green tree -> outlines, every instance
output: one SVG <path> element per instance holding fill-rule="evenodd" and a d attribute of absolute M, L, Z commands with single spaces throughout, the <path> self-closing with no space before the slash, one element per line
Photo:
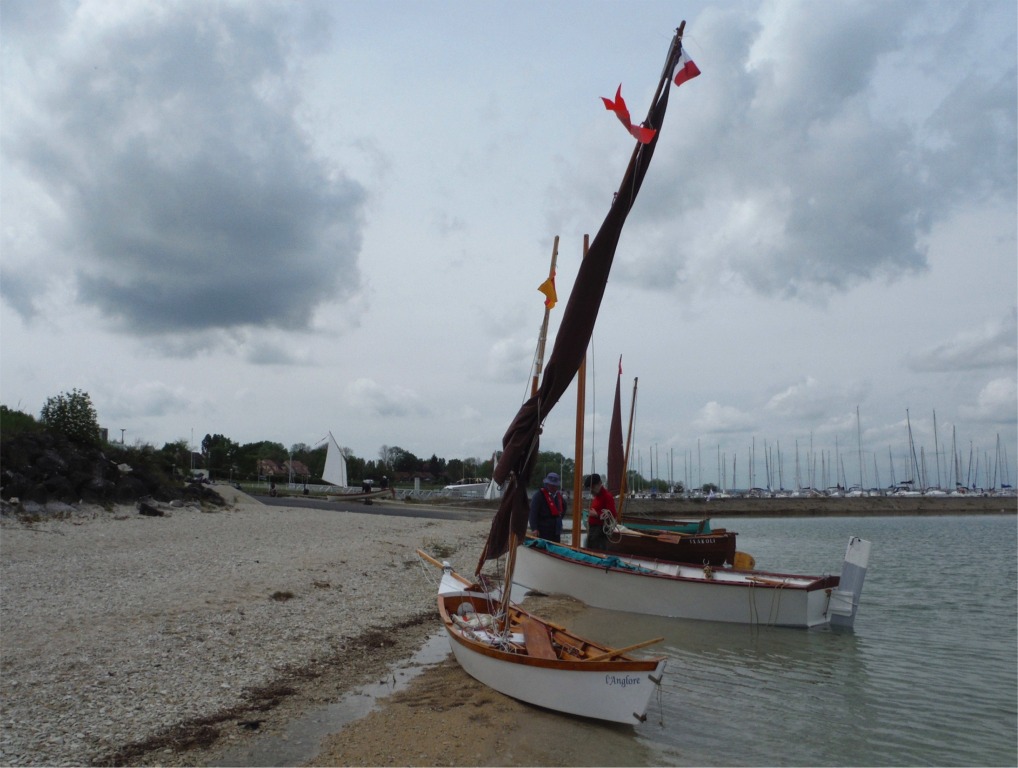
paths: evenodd
<path fill-rule="evenodd" d="M 99 442 L 99 429 L 96 412 L 88 393 L 76 389 L 48 398 L 40 412 L 40 421 L 46 428 L 64 435 L 69 439 L 79 443 L 93 445 Z"/>
<path fill-rule="evenodd" d="M 397 446 L 389 448 L 389 460 L 386 466 L 394 471 L 401 472 L 414 472 L 418 470 L 421 463 L 420 459 L 410 452 Z"/>
<path fill-rule="evenodd" d="M 180 438 L 176 441 L 171 443 L 165 443 L 159 452 L 164 470 L 170 476 L 187 473 L 190 468 L 190 447 L 186 438 Z"/>
<path fill-rule="evenodd" d="M 235 442 L 220 434 L 210 435 L 206 434 L 201 445 L 210 478 L 223 478 L 232 477 L 232 471 L 235 466 L 239 447 Z"/>
<path fill-rule="evenodd" d="M 5 438 L 9 438 L 21 433 L 31 431 L 38 431 L 39 425 L 35 418 L 31 415 L 20 411 L 11 409 L 4 405 L 0 405 L 0 434 Z"/>
<path fill-rule="evenodd" d="M 448 483 L 453 483 L 465 478 L 464 469 L 464 462 L 459 459 L 452 459 L 447 462 L 443 479 Z"/>
<path fill-rule="evenodd" d="M 431 458 L 424 464 L 424 469 L 431 473 L 435 478 L 443 477 L 446 472 L 446 461 L 437 457 L 434 453 Z"/>

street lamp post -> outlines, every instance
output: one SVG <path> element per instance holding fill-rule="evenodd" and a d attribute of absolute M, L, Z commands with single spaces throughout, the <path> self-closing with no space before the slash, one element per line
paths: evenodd
<path fill-rule="evenodd" d="M 126 429 L 125 428 L 121 428 L 122 436 L 122 441 L 121 439 L 122 446 L 124 443 L 124 434 L 126 431 Z"/>

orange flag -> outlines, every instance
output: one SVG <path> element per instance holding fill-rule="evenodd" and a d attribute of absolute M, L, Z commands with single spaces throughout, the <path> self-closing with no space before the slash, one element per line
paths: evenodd
<path fill-rule="evenodd" d="M 554 275 L 552 275 L 538 287 L 538 290 L 546 296 L 545 303 L 546 308 L 551 309 L 557 304 L 557 296 L 554 279 Z"/>

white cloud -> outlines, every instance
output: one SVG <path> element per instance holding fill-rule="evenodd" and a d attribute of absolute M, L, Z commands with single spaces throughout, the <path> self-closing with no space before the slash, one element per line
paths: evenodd
<path fill-rule="evenodd" d="M 979 393 L 975 405 L 960 407 L 960 413 L 961 417 L 968 420 L 995 423 L 1008 423 L 1018 417 L 1018 382 L 1013 378 L 999 378 L 991 381 L 984 386 Z"/>
<path fill-rule="evenodd" d="M 371 379 L 359 378 L 349 384 L 345 392 L 347 404 L 356 412 L 381 417 L 394 417 L 425 414 L 428 410 L 414 390 L 397 385 L 383 386 Z"/>
<path fill-rule="evenodd" d="M 752 431 L 754 424 L 753 417 L 732 406 L 724 406 L 714 400 L 704 405 L 699 411 L 692 424 L 697 433 L 710 434 Z"/>
<path fill-rule="evenodd" d="M 910 357 L 910 368 L 919 371 L 947 371 L 1004 368 L 1015 370 L 1018 365 L 1018 308 L 1013 307 L 1007 315 L 995 321 L 988 321 L 978 328 L 962 331 L 950 338 Z"/>

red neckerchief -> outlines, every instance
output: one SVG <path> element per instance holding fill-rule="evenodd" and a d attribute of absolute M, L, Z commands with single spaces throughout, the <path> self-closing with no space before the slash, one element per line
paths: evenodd
<path fill-rule="evenodd" d="M 548 505 L 550 512 L 553 517 L 559 517 L 564 510 L 564 506 L 560 507 L 556 501 L 553 501 L 553 499 L 547 488 L 542 487 L 542 492 Z M 562 497 L 558 491 L 556 491 L 556 499 L 560 501 Z"/>

